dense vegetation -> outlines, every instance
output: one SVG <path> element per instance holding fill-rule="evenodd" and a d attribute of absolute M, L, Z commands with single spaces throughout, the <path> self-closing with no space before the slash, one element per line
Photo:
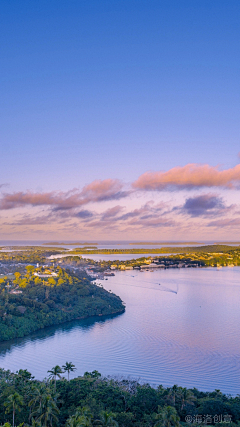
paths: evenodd
<path fill-rule="evenodd" d="M 232 248 L 225 251 L 225 250 L 213 252 L 209 251 L 210 252 L 204 252 L 185 254 L 181 254 L 164 258 L 175 262 L 188 262 L 190 267 L 192 263 L 199 266 L 211 267 L 240 266 L 240 249 L 238 248 L 236 249 Z"/>
<path fill-rule="evenodd" d="M 12 263 L 23 263 L 27 264 L 34 263 L 44 263 L 47 257 L 54 254 L 58 254 L 65 253 L 66 249 L 62 248 L 48 247 L 47 248 L 38 246 L 19 246 L 21 247 L 14 246 L 10 248 L 11 252 L 4 252 L 4 247 L 2 252 L 0 254 L 0 261 Z"/>
<path fill-rule="evenodd" d="M 165 254 L 167 253 L 172 254 L 185 253 L 183 254 L 194 253 L 201 253 L 206 252 L 211 253 L 227 252 L 230 250 L 239 249 L 239 246 L 217 245 L 205 245 L 207 246 L 185 247 L 173 247 L 151 248 L 152 249 L 144 248 L 120 249 L 105 249 L 85 250 L 82 248 L 76 248 L 68 253 L 71 254 L 142 254 L 146 253 L 153 254 Z"/>
<path fill-rule="evenodd" d="M 211 392 L 200 392 L 196 388 L 190 389 L 183 388 L 176 385 L 170 388 L 165 388 L 160 385 L 155 389 L 148 384 L 141 385 L 135 380 L 104 378 L 96 371 L 86 372 L 83 377 L 79 377 L 69 380 L 63 377 L 63 371 L 69 375 L 75 368 L 71 362 L 67 362 L 63 367 L 56 366 L 49 370 L 49 379 L 42 381 L 35 380 L 27 370 L 19 370 L 16 374 L 0 369 L 0 419 L 3 424 L 9 422 L 8 426 L 14 425 L 42 427 L 71 427 L 98 426 L 141 427 L 176 427 L 180 425 L 194 425 L 201 424 L 216 425 L 239 426 L 240 414 L 240 396 L 234 397 L 224 395 L 218 390 Z M 185 423 L 187 414 L 189 423 Z"/>
<path fill-rule="evenodd" d="M 77 276 L 60 268 L 55 269 L 55 274 L 50 270 L 42 271 L 42 268 L 35 269 L 32 265 L 28 265 L 26 274 L 22 274 L 17 271 L 14 275 L 14 279 L 10 280 L 6 277 L 0 278 L 0 341 L 7 340 L 17 337 L 22 337 L 32 332 L 50 325 L 55 325 L 66 321 L 94 316 L 113 314 L 119 313 L 124 311 L 124 307 L 119 297 L 91 283 L 89 278 Z"/>

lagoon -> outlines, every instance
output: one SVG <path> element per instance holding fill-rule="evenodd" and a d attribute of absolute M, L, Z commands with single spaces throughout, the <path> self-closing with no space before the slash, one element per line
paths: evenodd
<path fill-rule="evenodd" d="M 48 328 L 24 338 L 0 344 L 0 366 L 15 371 L 21 368 L 30 370 L 37 378 L 41 379 L 47 376 L 47 370 L 57 364 L 61 365 L 70 360 L 77 366 L 76 376 L 95 369 L 106 375 L 130 376 L 155 385 L 171 386 L 175 384 L 188 387 L 196 387 L 202 390 L 213 390 L 217 388 L 226 393 L 236 394 L 240 392 L 240 342 L 239 337 L 240 315 L 240 267 L 228 268 L 172 269 L 160 271 L 130 271 L 116 272 L 115 276 L 101 282 L 104 287 L 120 296 L 126 304 L 126 313 L 115 317 L 91 319 L 71 322 L 57 327 Z"/>

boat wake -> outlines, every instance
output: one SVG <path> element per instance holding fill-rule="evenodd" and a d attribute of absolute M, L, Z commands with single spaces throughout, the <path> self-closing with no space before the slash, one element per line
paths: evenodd
<path fill-rule="evenodd" d="M 160 283 L 155 283 L 151 281 L 141 280 L 141 283 L 148 283 L 152 285 L 153 284 L 161 287 L 153 287 L 137 285 L 123 284 L 125 286 L 137 287 L 139 288 L 150 289 L 163 292 L 170 292 L 176 294 L 177 294 L 179 289 L 178 284 L 174 285 L 176 286 L 176 289 L 173 289 L 165 286 Z M 132 277 L 136 277 L 138 276 L 132 275 L 127 275 L 125 276 Z"/>

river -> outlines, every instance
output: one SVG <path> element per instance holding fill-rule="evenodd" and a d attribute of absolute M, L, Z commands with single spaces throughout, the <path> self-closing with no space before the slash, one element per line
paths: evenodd
<path fill-rule="evenodd" d="M 40 380 L 47 375 L 47 370 L 57 364 L 61 365 L 70 360 L 77 366 L 76 376 L 96 369 L 104 375 L 131 377 L 155 385 L 171 386 L 175 384 L 186 387 L 196 387 L 201 390 L 210 391 L 216 388 L 226 393 L 236 394 L 240 392 L 240 342 L 239 337 L 240 315 L 240 267 L 229 268 L 173 269 L 150 272 L 129 271 L 117 272 L 115 276 L 101 282 L 105 287 L 120 296 L 126 304 L 126 312 L 118 317 L 71 322 L 57 327 L 48 328 L 24 338 L 0 344 L 0 366 L 15 371 L 21 368 L 26 368 Z"/>

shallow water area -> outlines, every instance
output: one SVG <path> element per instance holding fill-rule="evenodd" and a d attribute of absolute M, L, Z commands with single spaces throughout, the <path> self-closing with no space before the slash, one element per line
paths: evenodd
<path fill-rule="evenodd" d="M 240 343 L 239 336 L 240 314 L 239 306 L 240 298 L 240 267 L 216 269 L 210 268 L 175 269 L 139 272 L 134 270 L 121 272 L 101 282 L 104 287 L 120 296 L 126 304 L 126 313 L 115 317 L 89 319 L 82 321 L 77 321 L 39 331 L 27 337 L 0 344 L 0 366 L 14 371 L 21 368 L 27 369 L 40 379 L 47 376 L 47 370 L 57 364 L 61 365 L 70 360 L 77 366 L 76 376 L 96 369 L 104 375 L 112 375 L 129 376 L 154 385 L 162 384 L 166 386 L 178 385 L 197 388 L 210 391 L 216 388 L 226 393 L 236 394 L 240 392 Z"/>

